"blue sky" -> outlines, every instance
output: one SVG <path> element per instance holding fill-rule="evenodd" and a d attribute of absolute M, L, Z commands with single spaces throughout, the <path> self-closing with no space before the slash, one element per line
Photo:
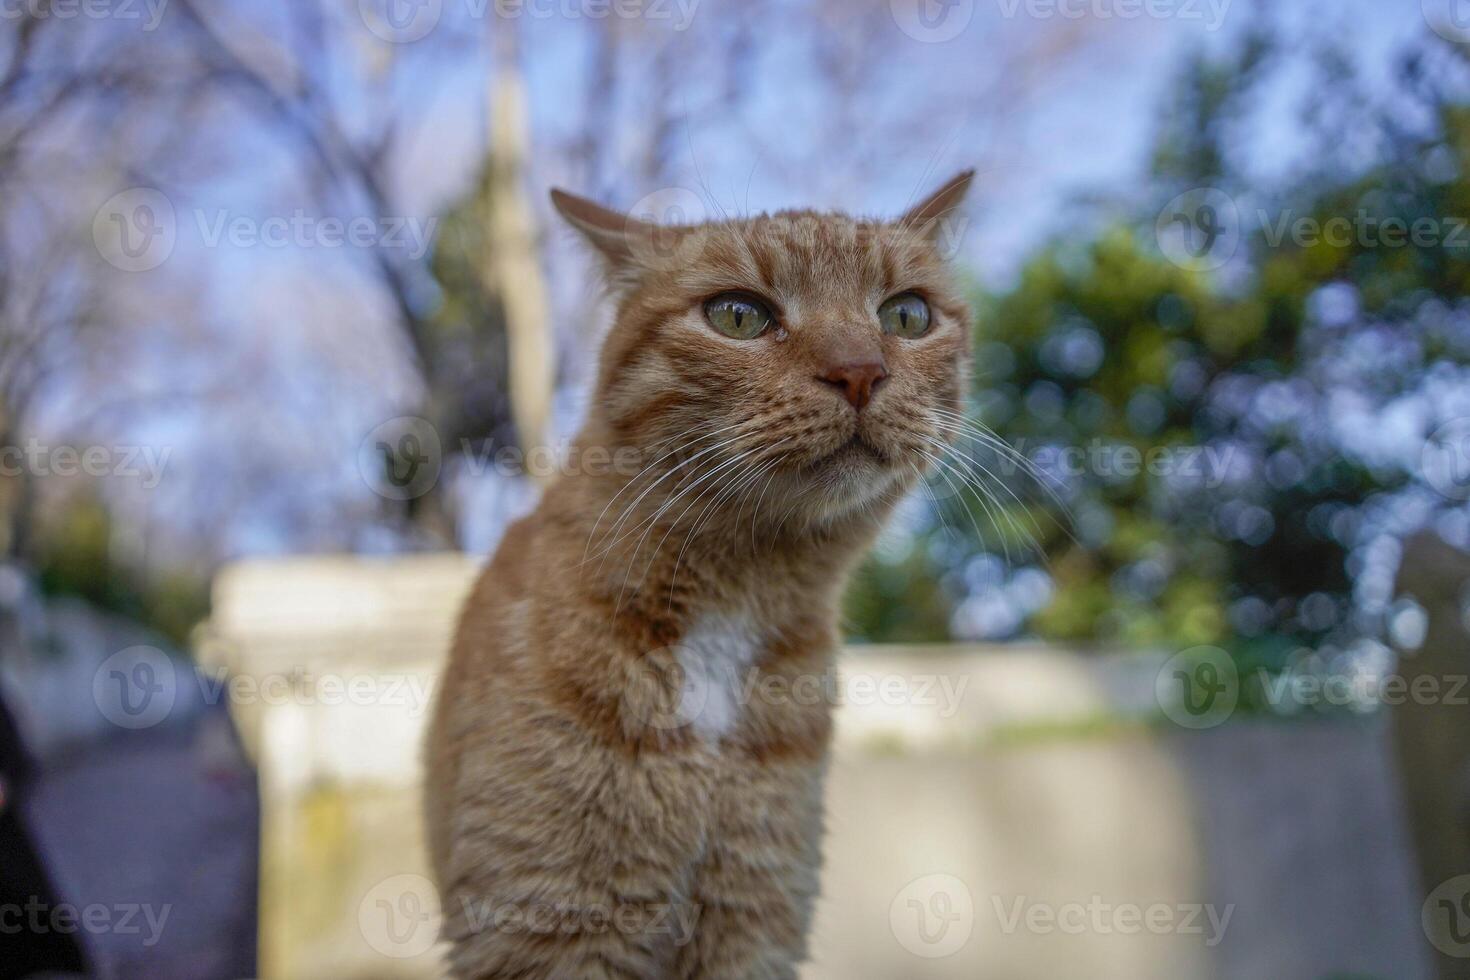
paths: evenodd
<path fill-rule="evenodd" d="M 935 44 L 916 41 L 879 5 L 869 25 L 878 44 L 865 52 L 876 80 L 851 125 L 833 131 L 810 52 L 814 38 L 842 41 L 848 28 L 839 14 L 824 26 L 785 18 L 781 11 L 822 7 L 778 0 L 771 23 L 754 24 L 748 96 L 737 118 L 701 109 L 715 59 L 727 58 L 725 24 L 745 9 L 737 0 L 701 0 L 689 30 L 677 33 L 682 74 L 670 96 L 625 83 L 616 121 L 631 131 L 667 98 L 674 98 L 677 134 L 669 170 L 671 182 L 706 196 L 709 206 L 756 211 L 804 205 L 895 215 L 924 190 L 965 166 L 982 166 L 961 262 L 981 278 L 1002 282 L 1033 247 L 1062 228 L 1066 202 L 1086 193 L 1147 196 L 1146 165 L 1155 122 L 1181 59 L 1192 50 L 1230 42 L 1258 8 L 1245 0 L 1229 0 L 1219 31 L 1188 17 L 1087 20 L 1087 43 L 1044 64 L 1012 104 L 997 95 L 997 66 L 1022 45 L 1069 25 L 1048 17 L 1004 16 L 1014 0 L 973 0 L 969 23 L 956 37 Z M 244 362 L 266 365 L 254 401 L 147 420 L 148 435 L 177 447 L 177 467 L 218 465 L 189 446 L 226 445 L 250 424 L 271 425 L 297 443 L 290 474 L 295 494 L 332 499 L 331 487 L 355 481 L 355 450 L 364 432 L 413 403 L 414 392 L 389 359 L 367 378 L 346 375 L 320 333 L 324 324 L 341 323 L 360 354 L 392 349 L 392 325 L 361 272 L 365 256 L 342 249 L 202 247 L 195 209 L 266 217 L 290 214 L 304 202 L 271 142 L 232 132 L 233 169 L 179 191 L 180 242 L 165 274 L 207 291 L 223 344 L 197 367 L 202 375 Z M 394 46 L 352 35 L 342 54 L 345 63 L 392 59 L 405 71 L 395 90 L 355 90 L 345 104 L 349 116 L 370 116 L 384 97 L 398 105 L 405 139 L 397 158 L 397 210 L 427 222 L 467 187 L 481 161 L 485 138 L 483 22 L 464 21 L 468 0 L 445 0 L 446 28 L 463 28 L 452 44 Z M 528 179 L 548 241 L 567 387 L 561 412 L 564 431 L 577 423 L 580 386 L 593 349 L 569 320 L 584 315 L 593 289 L 544 200 L 549 186 L 575 184 L 575 172 L 558 149 L 590 122 L 584 117 L 586 25 L 551 17 L 528 19 L 523 36 L 532 131 L 537 149 Z M 1292 63 L 1263 98 L 1247 135 L 1252 168 L 1266 183 L 1292 173 L 1298 149 L 1295 133 L 1311 40 L 1331 38 L 1352 52 L 1369 85 L 1426 25 L 1418 2 L 1305 0 L 1272 7 Z M 290 538 L 261 511 L 239 548 L 274 551 Z M 611 205 L 626 206 L 648 190 L 633 175 L 621 181 Z M 618 164 L 636 162 L 638 142 L 632 137 L 612 147 Z M 177 363 L 160 361 L 157 379 L 178 379 Z M 997 118 L 988 147 L 975 118 Z M 309 434 L 296 431 L 302 412 L 319 421 Z M 188 478 L 173 492 L 187 498 L 195 486 Z M 649 59 L 657 46 L 630 47 Z M 478 539 L 494 536 L 493 515 Z M 1090 6 L 1129 0 L 1074 0 Z"/>

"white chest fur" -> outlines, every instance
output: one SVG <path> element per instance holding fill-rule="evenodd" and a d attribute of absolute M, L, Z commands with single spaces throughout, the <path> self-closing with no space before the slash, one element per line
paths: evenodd
<path fill-rule="evenodd" d="M 677 646 L 676 654 L 684 675 L 680 699 L 679 719 L 692 726 L 698 734 L 716 741 L 733 729 L 740 719 L 746 691 L 750 689 L 747 675 L 763 644 L 761 633 L 752 619 L 745 615 L 708 614 L 699 618 Z"/>

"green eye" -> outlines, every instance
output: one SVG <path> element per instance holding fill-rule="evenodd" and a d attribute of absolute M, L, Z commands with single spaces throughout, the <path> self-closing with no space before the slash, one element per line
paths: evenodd
<path fill-rule="evenodd" d="M 735 339 L 752 339 L 763 333 L 773 322 L 774 318 L 768 309 L 760 302 L 742 294 L 729 293 L 717 296 L 706 302 L 704 309 L 707 320 L 718 332 Z"/>
<path fill-rule="evenodd" d="M 909 339 L 921 337 L 929 331 L 931 324 L 931 313 L 928 305 L 923 298 L 913 293 L 903 293 L 887 299 L 878 310 L 881 328 L 886 333 Z"/>

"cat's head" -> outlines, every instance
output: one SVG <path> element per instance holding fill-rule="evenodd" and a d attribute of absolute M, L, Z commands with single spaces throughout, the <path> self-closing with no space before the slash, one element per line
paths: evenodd
<path fill-rule="evenodd" d="M 616 318 L 604 343 L 592 412 L 598 427 L 620 446 L 636 446 L 649 475 L 679 470 L 664 487 L 688 487 L 687 498 L 741 504 L 760 492 L 774 509 L 795 508 L 813 519 L 828 520 L 900 495 L 926 468 L 962 405 L 967 376 L 971 316 L 941 252 L 957 225 L 953 218 L 973 175 L 965 171 L 895 221 L 858 219 L 835 213 L 792 211 L 685 226 L 654 225 L 559 191 L 551 192 L 556 208 L 597 249 L 617 303 Z"/>

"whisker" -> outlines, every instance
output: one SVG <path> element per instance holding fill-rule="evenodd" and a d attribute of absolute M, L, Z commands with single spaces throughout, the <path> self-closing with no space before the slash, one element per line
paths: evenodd
<path fill-rule="evenodd" d="M 622 596 L 626 589 L 636 557 L 641 551 L 644 543 L 656 525 L 657 517 L 664 513 L 686 494 L 699 485 L 740 462 L 759 450 L 751 449 L 719 464 L 711 471 L 701 476 L 682 490 L 673 498 L 662 506 L 648 523 L 648 527 L 643 533 L 634 547 L 614 611 L 620 609 Z M 706 493 L 710 486 L 706 486 L 674 520 L 657 545 L 636 588 L 640 588 L 652 566 L 664 541 L 691 507 Z"/>
<path fill-rule="evenodd" d="M 1022 510 L 1035 531 L 1035 535 L 1032 539 L 1033 543 L 1038 539 L 1045 536 L 1030 508 L 1010 487 L 1006 482 L 995 475 L 985 465 L 974 459 L 952 444 L 944 443 L 943 447 L 949 452 L 956 454 L 977 468 L 1010 496 Z M 1070 539 L 1072 537 L 1068 528 L 1059 521 L 1052 520 Z M 979 486 L 979 480 L 976 476 L 976 485 Z M 1000 501 L 996 499 L 996 504 L 1000 507 Z"/>
<path fill-rule="evenodd" d="M 764 471 L 764 467 L 770 465 L 770 461 L 759 461 L 744 470 L 738 472 L 727 481 L 729 487 L 717 495 L 700 513 L 679 551 L 670 581 L 669 594 L 669 604 L 671 609 L 674 590 L 684 554 L 708 519 L 706 515 L 712 515 L 723 502 L 738 494 L 751 485 Z M 739 510 L 735 524 L 737 531 L 739 526 Z"/>
<path fill-rule="evenodd" d="M 770 472 L 752 510 L 752 531 L 751 535 L 752 555 L 756 552 L 758 545 L 756 541 L 760 508 L 767 492 L 778 473 L 779 465 L 785 457 L 785 453 L 773 459 L 769 467 Z"/>
<path fill-rule="evenodd" d="M 706 430 L 701 434 L 650 462 L 614 493 L 598 516 L 589 532 L 587 544 L 584 548 L 584 561 L 585 561 L 598 527 L 606 514 L 619 497 L 657 465 L 667 459 L 707 438 L 729 430 L 729 426 L 713 431 Z M 654 449 L 686 436 L 689 432 L 685 432 L 654 444 Z"/>
<path fill-rule="evenodd" d="M 667 479 L 685 467 L 693 464 L 702 458 L 738 442 L 746 433 L 742 433 L 737 436 L 701 450 L 693 456 L 671 468 L 630 503 L 604 536 L 605 541 L 611 538 L 607 546 L 596 557 L 606 557 L 617 544 L 639 530 L 647 521 L 640 522 L 622 534 L 612 537 L 625 520 L 636 510 L 637 506 L 650 492 Z M 694 476 L 697 471 L 681 475 L 674 487 L 675 491 L 686 481 Z"/>
<path fill-rule="evenodd" d="M 1005 538 L 1005 533 L 984 497 L 984 493 L 981 491 L 980 503 L 990 521 L 999 535 L 1007 563 L 1011 563 L 1008 543 Z M 921 449 L 917 451 L 939 468 L 940 475 L 956 496 L 960 498 L 960 492 L 949 479 L 947 471 L 953 471 L 952 467 L 946 465 L 944 460 Z M 969 507 L 964 507 L 964 512 L 975 530 L 977 541 L 984 547 L 985 539 L 972 512 Z M 966 480 L 962 473 L 956 472 L 964 486 L 974 486 L 971 482 Z"/>
<path fill-rule="evenodd" d="M 1067 503 L 1056 493 L 1051 484 L 1056 481 L 1057 486 L 1065 487 L 1065 483 L 1048 474 L 1032 461 L 1028 459 L 982 422 L 942 409 L 933 409 L 934 414 L 949 421 L 949 431 L 967 435 L 1015 463 L 1038 484 L 1067 518 L 1068 523 L 1075 523 Z"/>

